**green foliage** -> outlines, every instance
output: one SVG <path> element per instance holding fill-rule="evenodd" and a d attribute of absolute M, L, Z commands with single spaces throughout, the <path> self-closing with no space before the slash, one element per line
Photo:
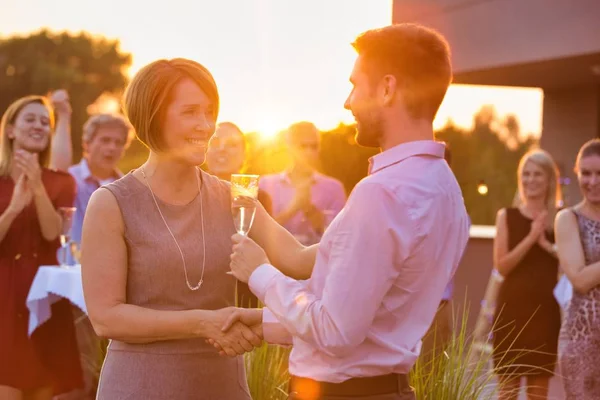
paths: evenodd
<path fill-rule="evenodd" d="M 10 103 L 20 97 L 32 94 L 45 95 L 54 90 L 65 89 L 69 92 L 73 110 L 72 125 L 74 160 L 78 160 L 81 154 L 81 129 L 88 116 L 87 107 L 96 101 L 103 93 L 119 95 L 127 84 L 126 70 L 131 65 L 131 55 L 121 51 L 119 41 L 91 35 L 87 33 L 72 34 L 68 33 L 51 33 L 45 29 L 27 36 L 13 36 L 0 39 L 0 113 L 3 113 Z"/>
<path fill-rule="evenodd" d="M 289 377 L 288 368 L 288 360 L 291 348 L 272 345 L 265 344 L 251 352 L 245 354 L 245 360 L 247 380 L 251 395 L 253 399 L 270 400 L 285 400 L 287 397 L 287 393 Z"/>
<path fill-rule="evenodd" d="M 420 357 L 411 372 L 410 377 L 411 384 L 415 389 L 417 400 L 490 400 L 495 398 L 496 392 L 493 382 L 493 375 L 490 369 L 492 362 L 490 353 L 481 350 L 481 343 L 474 342 L 467 329 L 468 323 L 466 318 L 462 318 L 460 322 L 455 322 L 454 335 L 445 350 L 426 358 Z M 468 307 L 465 306 L 462 311 L 462 315 L 468 315 Z"/>
<path fill-rule="evenodd" d="M 118 40 L 110 40 L 85 33 L 53 33 L 43 30 L 26 36 L 16 36 L 0 39 L 0 112 L 4 111 L 9 104 L 17 98 L 29 94 L 46 94 L 52 90 L 63 88 L 69 91 L 73 110 L 72 124 L 74 160 L 78 160 L 81 154 L 81 129 L 88 116 L 87 109 L 102 95 L 119 96 L 127 82 L 126 70 L 131 63 L 131 54 L 121 52 Z M 484 106 L 475 117 L 472 129 L 459 128 L 450 123 L 436 134 L 437 139 L 450 143 L 453 155 L 453 168 L 463 192 L 467 209 L 474 224 L 493 224 L 497 210 L 511 204 L 517 188 L 516 171 L 519 158 L 537 141 L 530 138 L 523 138 L 520 134 L 518 122 L 514 116 L 507 116 L 503 121 L 499 121 L 492 106 Z M 343 182 L 348 193 L 367 174 L 369 158 L 378 151 L 357 146 L 354 139 L 355 126 L 340 124 L 336 129 L 323 133 L 321 171 Z M 282 171 L 288 164 L 288 153 L 281 137 L 273 141 L 263 141 L 255 132 L 247 135 L 249 144 L 247 172 L 257 173 L 262 175 Z M 140 142 L 134 141 L 120 167 L 125 172 L 142 165 L 149 152 Z M 477 187 L 482 180 L 488 185 L 489 193 L 484 197 L 477 192 Z"/>
<path fill-rule="evenodd" d="M 474 118 L 474 127 L 469 130 L 457 127 L 450 122 L 442 129 L 436 133 L 436 139 L 450 144 L 452 156 L 452 168 L 462 190 L 468 212 L 474 224 L 494 225 L 497 210 L 511 205 L 517 190 L 517 180 L 516 171 L 519 160 L 524 153 L 537 143 L 532 137 L 521 138 L 515 117 L 509 116 L 503 121 L 498 121 L 491 107 L 484 107 Z M 378 153 L 378 150 L 358 146 L 355 141 L 355 126 L 341 124 L 332 131 L 323 132 L 320 170 L 324 173 L 340 180 L 344 185 L 348 194 L 368 172 L 369 158 Z M 256 133 L 247 134 L 248 149 L 247 172 L 262 175 L 283 171 L 288 165 L 289 157 L 285 143 L 281 135 L 274 140 L 265 141 Z M 137 142 L 137 146 L 129 150 L 126 158 L 122 163 L 125 172 L 143 163 L 147 155 L 147 150 Z M 477 188 L 482 181 L 490 188 L 488 194 L 483 196 L 478 193 Z"/>
<path fill-rule="evenodd" d="M 333 130 L 322 132 L 322 144 L 320 163 L 320 171 L 339 180 L 345 185 L 347 193 L 363 178 L 367 175 L 369 163 L 368 159 L 379 152 L 379 150 L 357 146 L 355 139 L 355 126 L 341 124 Z M 256 133 L 247 134 L 248 148 L 248 157 L 247 168 L 249 172 L 262 175 L 283 171 L 289 164 L 289 157 L 285 142 L 281 134 L 273 141 L 262 141 Z"/>
<path fill-rule="evenodd" d="M 504 123 L 499 122 L 489 107 L 484 107 L 474 118 L 474 124 L 472 130 L 467 130 L 456 127 L 450 122 L 442 129 L 436 133 L 436 139 L 448 143 L 450 147 L 452 156 L 452 168 L 462 190 L 467 210 L 474 224 L 483 225 L 494 225 L 497 211 L 501 208 L 511 205 L 517 190 L 517 166 L 522 155 L 536 144 L 536 140 L 530 137 L 520 138 L 514 117 L 508 116 Z M 477 188 L 482 181 L 488 186 L 489 191 L 487 195 L 483 196 L 478 193 Z"/>

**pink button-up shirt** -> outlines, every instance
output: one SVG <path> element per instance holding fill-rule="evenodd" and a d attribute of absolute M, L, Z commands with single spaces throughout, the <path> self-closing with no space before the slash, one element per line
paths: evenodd
<path fill-rule="evenodd" d="M 346 201 L 346 196 L 343 184 L 337 179 L 315 172 L 312 177 L 311 194 L 311 202 L 319 211 L 327 213 L 325 214 L 327 224 L 340 212 Z M 259 187 L 264 191 L 268 193 L 272 202 L 272 214 L 277 215 L 283 212 L 290 206 L 296 195 L 296 189 L 289 177 L 287 172 L 263 176 L 259 182 Z M 303 212 L 299 211 L 288 220 L 283 226 L 299 240 L 304 244 L 308 245 L 318 243 L 322 237 L 314 230 L 310 221 L 306 217 Z"/>
<path fill-rule="evenodd" d="M 261 265 L 250 277 L 250 288 L 266 306 L 263 316 L 263 327 L 266 340 L 273 343 L 293 343 L 289 369 L 293 375 L 328 382 L 341 382 L 350 378 L 409 372 L 419 354 L 421 339 L 431 324 L 445 288 L 455 271 L 468 239 L 469 223 L 461 191 L 453 174 L 444 159 L 445 145 L 431 141 L 418 141 L 399 145 L 372 158 L 369 176 L 359 182 L 351 194 L 346 205 L 327 230 L 321 241 L 311 279 L 304 281 L 292 280 L 270 265 Z"/>

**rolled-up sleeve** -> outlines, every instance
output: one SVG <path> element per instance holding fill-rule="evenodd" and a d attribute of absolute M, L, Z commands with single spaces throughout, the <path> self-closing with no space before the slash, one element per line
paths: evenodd
<path fill-rule="evenodd" d="M 284 275 L 272 266 L 264 265 L 257 269 L 250 278 L 250 287 L 282 325 L 288 333 L 314 346 L 330 356 L 343 357 L 364 341 L 385 296 L 398 277 L 401 263 L 411 251 L 413 222 L 407 208 L 398 206 L 396 195 L 377 183 L 365 183 L 357 185 L 338 221 L 328 234 L 329 254 L 326 277 L 321 298 L 312 292 L 310 281 L 296 281 Z M 319 268 L 318 259 L 315 271 Z"/>

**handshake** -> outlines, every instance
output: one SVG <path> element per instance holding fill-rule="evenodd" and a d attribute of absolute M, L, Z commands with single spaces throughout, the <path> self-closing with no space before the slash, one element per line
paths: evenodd
<path fill-rule="evenodd" d="M 210 323 L 211 327 L 208 332 L 206 342 L 213 346 L 218 350 L 220 355 L 234 357 L 252 351 L 253 349 L 261 346 L 263 341 L 262 318 L 262 309 L 246 309 L 231 307 L 215 311 L 215 318 Z"/>
<path fill-rule="evenodd" d="M 209 330 L 205 336 L 207 342 L 215 347 L 221 355 L 236 356 L 252 351 L 256 347 L 260 347 L 263 341 L 262 314 L 262 309 L 246 309 L 230 307 L 213 312 L 214 317 L 209 323 Z M 250 276 L 261 264 L 269 262 L 264 250 L 249 238 L 236 233 L 232 238 L 233 244 L 233 250 L 230 267 L 233 275 L 242 282 L 248 282 Z"/>

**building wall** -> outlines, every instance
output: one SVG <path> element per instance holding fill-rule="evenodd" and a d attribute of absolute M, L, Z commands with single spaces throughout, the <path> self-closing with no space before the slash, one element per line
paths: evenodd
<path fill-rule="evenodd" d="M 573 170 L 577 151 L 585 141 L 600 136 L 600 0 L 394 0 L 393 22 L 417 22 L 437 29 L 447 38 L 452 48 L 455 82 L 469 84 L 541 87 L 544 91 L 543 120 L 541 146 L 550 152 L 556 160 L 562 173 L 570 182 L 565 188 L 565 205 L 572 205 L 581 199 Z"/>
<path fill-rule="evenodd" d="M 550 152 L 558 164 L 561 171 L 561 175 L 570 179 L 570 184 L 564 187 L 565 202 L 567 206 L 577 203 L 581 198 L 575 175 L 573 171 L 577 153 L 582 144 L 589 140 L 600 136 L 600 85 L 595 86 L 581 87 L 544 91 L 543 118 L 543 131 L 540 144 L 542 148 Z"/>
<path fill-rule="evenodd" d="M 587 140 L 600 136 L 600 0 L 393 0 L 393 23 L 416 22 L 436 29 L 446 37 L 452 48 L 454 73 L 457 82 L 468 84 L 530 86 L 544 88 L 542 147 L 548 150 L 557 161 L 564 176 L 570 178 L 570 184 L 565 188 L 567 205 L 575 204 L 580 198 L 575 177 L 572 171 L 578 149 Z M 454 306 L 460 311 L 465 304 L 469 307 L 467 314 L 469 329 L 474 327 L 492 270 L 493 235 L 472 235 L 455 277 Z"/>
<path fill-rule="evenodd" d="M 526 63 L 600 52 L 600 1 L 596 0 L 393 0 L 393 22 L 418 22 L 436 29 L 446 36 L 452 48 L 454 69 L 457 74 L 468 71 L 492 68 L 508 65 Z"/>
<path fill-rule="evenodd" d="M 456 273 L 454 279 L 454 289 L 453 304 L 456 318 L 465 317 L 467 318 L 468 333 L 472 331 L 480 311 L 481 305 L 493 267 L 492 253 L 493 253 L 493 238 L 477 238 L 472 236 L 468 243 L 465 253 Z"/>

